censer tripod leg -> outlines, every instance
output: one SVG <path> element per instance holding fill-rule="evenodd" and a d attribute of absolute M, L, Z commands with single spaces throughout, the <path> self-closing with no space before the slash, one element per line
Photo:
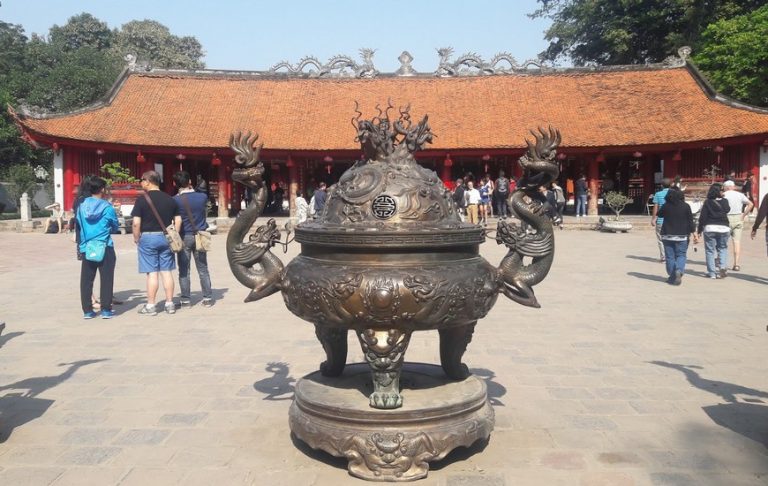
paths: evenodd
<path fill-rule="evenodd" d="M 315 324 L 316 335 L 326 353 L 326 360 L 320 366 L 321 373 L 325 376 L 333 377 L 341 375 L 345 367 L 347 354 L 347 337 L 348 329 L 331 327 Z"/>
<path fill-rule="evenodd" d="M 370 397 L 370 406 L 379 409 L 392 409 L 401 407 L 403 400 L 400 390 L 400 376 L 405 353 L 410 339 L 410 331 L 405 331 L 394 329 L 385 330 L 375 329 L 366 329 L 357 332 L 365 358 L 371 368 L 374 390 Z"/>
<path fill-rule="evenodd" d="M 447 328 L 439 330 L 440 342 L 440 350 L 441 366 L 448 377 L 454 380 L 463 380 L 470 374 L 466 365 L 461 362 L 462 358 L 468 344 L 471 340 L 476 323 L 476 321 L 468 325 Z"/>

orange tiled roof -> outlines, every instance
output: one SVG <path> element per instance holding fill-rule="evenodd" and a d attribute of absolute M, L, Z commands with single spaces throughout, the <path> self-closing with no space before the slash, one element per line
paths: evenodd
<path fill-rule="evenodd" d="M 448 78 L 426 77 L 381 77 L 374 79 L 319 79 L 189 73 L 130 73 L 108 104 L 87 111 L 48 118 L 26 118 L 20 121 L 34 134 L 57 138 L 134 145 L 140 147 L 226 147 L 230 133 L 240 129 L 257 131 L 268 149 L 307 150 L 332 150 L 359 149 L 350 120 L 354 115 L 354 103 L 357 99 L 366 116 L 374 114 L 375 104 L 385 104 L 390 97 L 398 106 L 410 102 L 414 119 L 428 113 L 435 138 L 432 149 L 458 149 L 523 147 L 523 139 L 529 128 L 550 124 L 562 130 L 564 147 L 600 147 L 690 142 L 768 133 L 768 114 L 734 107 L 706 96 L 689 69 L 679 68 L 598 71 L 592 72 L 568 71 L 531 75 L 509 75 Z"/>

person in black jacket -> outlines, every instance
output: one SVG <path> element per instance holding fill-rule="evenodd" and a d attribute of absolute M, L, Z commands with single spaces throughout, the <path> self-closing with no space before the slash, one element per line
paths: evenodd
<path fill-rule="evenodd" d="M 693 233 L 696 243 L 695 227 L 690 206 L 685 201 L 683 192 L 675 188 L 670 188 L 665 198 L 665 203 L 658 211 L 658 217 L 663 218 L 663 223 L 660 232 L 665 254 L 666 269 L 668 276 L 667 284 L 680 285 L 684 274 L 690 237 Z"/>
<path fill-rule="evenodd" d="M 728 201 L 722 197 L 723 193 L 723 188 L 721 184 L 715 183 L 710 188 L 700 213 L 698 228 L 698 235 L 704 234 L 705 253 L 708 277 L 713 279 L 718 278 L 725 278 L 727 274 L 728 242 L 730 235 L 730 228 L 727 215 L 730 209 Z M 715 263 L 715 256 L 716 252 L 719 258 L 719 271 Z"/>
<path fill-rule="evenodd" d="M 759 207 L 758 213 L 752 228 L 751 233 L 751 239 L 754 239 L 761 224 L 768 214 L 768 193 L 763 198 L 763 199 Z M 766 227 L 766 244 L 768 249 L 768 224 Z"/>

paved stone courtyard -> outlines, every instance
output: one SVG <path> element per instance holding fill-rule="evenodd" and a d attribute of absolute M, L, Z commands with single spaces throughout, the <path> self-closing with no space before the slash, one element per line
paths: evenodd
<path fill-rule="evenodd" d="M 486 381 L 496 414 L 496 427 L 487 444 L 456 452 L 433 467 L 423 485 L 456 486 L 547 485 L 768 485 L 768 340 L 765 298 L 768 287 L 768 265 L 762 233 L 754 242 L 745 237 L 742 270 L 721 281 L 703 278 L 703 246 L 693 253 L 682 287 L 665 285 L 652 231 L 618 234 L 558 231 L 556 260 L 548 279 L 535 289 L 543 309 L 524 308 L 502 298 L 477 328 L 464 361 Z M 135 312 L 143 300 L 144 278 L 138 272 L 132 236 L 117 236 L 116 296 L 123 301 L 114 320 L 82 320 L 78 294 L 79 267 L 69 236 L 3 233 L 0 237 L 0 319 L 8 324 L 0 340 L 0 485 L 320 485 L 363 484 L 347 475 L 345 462 L 310 450 L 291 440 L 287 418 L 293 387 L 300 377 L 315 370 L 323 355 L 311 325 L 290 315 L 278 294 L 250 305 L 242 302 L 247 293 L 231 276 L 224 253 L 224 236 L 215 236 L 210 268 L 218 302 L 210 309 L 197 305 L 173 315 L 140 316 Z M 439 362 L 436 333 L 415 334 L 406 357 L 410 361 Z M 490 241 L 480 250 L 495 265 L 505 249 Z M 355 337 L 350 334 L 350 362 L 363 360 Z M 299 248 L 293 244 L 284 261 L 295 255 Z M 193 272 L 193 291 L 200 291 Z"/>

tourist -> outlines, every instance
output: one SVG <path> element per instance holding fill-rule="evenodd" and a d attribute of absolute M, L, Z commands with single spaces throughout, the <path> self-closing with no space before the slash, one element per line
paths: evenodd
<path fill-rule="evenodd" d="M 487 219 L 491 212 L 490 197 L 492 193 L 492 184 L 488 175 L 483 177 L 480 187 L 478 189 L 480 196 L 479 215 L 480 221 L 483 225 L 487 225 Z"/>
<path fill-rule="evenodd" d="M 296 197 L 295 201 L 297 222 L 300 224 L 308 219 L 309 205 L 300 192 Z"/>
<path fill-rule="evenodd" d="M 60 233 L 64 232 L 63 221 L 63 214 L 61 210 L 61 205 L 57 202 L 52 203 L 44 208 L 51 211 L 51 216 L 47 220 L 44 229 L 44 233 Z"/>
<path fill-rule="evenodd" d="M 137 198 L 132 213 L 133 220 L 132 229 L 134 242 L 137 244 L 139 273 L 146 273 L 147 303 L 138 310 L 141 315 L 157 316 L 156 297 L 161 279 L 165 294 L 165 311 L 172 315 L 176 310 L 173 300 L 174 290 L 174 280 L 172 272 L 176 267 L 175 258 L 164 233 L 166 227 L 173 223 L 178 232 L 181 227 L 181 219 L 178 206 L 173 198 L 159 189 L 160 177 L 156 171 L 147 171 L 142 175 L 140 183 L 145 193 Z"/>
<path fill-rule="evenodd" d="M 756 202 L 756 198 L 754 192 L 754 175 L 750 172 L 745 179 L 742 188 L 742 192 L 753 204 L 754 209 Z"/>
<path fill-rule="evenodd" d="M 671 180 L 665 177 L 662 181 L 662 189 L 654 194 L 652 201 L 653 207 L 651 217 L 651 224 L 655 229 L 659 253 L 659 261 L 663 263 L 665 260 L 665 251 L 661 236 L 661 230 L 663 223 L 663 217 L 659 217 L 658 213 L 661 208 L 666 202 L 666 195 L 668 194 L 671 184 Z"/>
<path fill-rule="evenodd" d="M 175 198 L 182 222 L 180 233 L 184 243 L 183 249 L 177 254 L 179 274 L 180 294 L 180 303 L 182 307 L 191 306 L 191 285 L 190 278 L 192 257 L 194 260 L 202 291 L 202 306 L 211 307 L 214 303 L 210 277 L 207 260 L 207 252 L 196 247 L 195 232 L 207 230 L 208 226 L 206 219 L 208 197 L 205 193 L 197 192 L 193 188 L 189 173 L 185 171 L 178 171 L 174 176 L 174 182 L 178 192 Z"/>
<path fill-rule="evenodd" d="M 494 197 L 495 195 L 496 214 L 499 219 L 506 220 L 508 213 L 507 202 L 510 191 L 510 180 L 506 177 L 504 171 L 500 169 L 499 176 L 495 182 Z"/>
<path fill-rule="evenodd" d="M 729 225 L 734 257 L 732 270 L 736 271 L 740 271 L 740 243 L 745 217 L 752 211 L 753 205 L 752 201 L 741 192 L 737 191 L 734 181 L 730 180 L 723 183 L 723 187 L 725 190 L 723 197 L 728 201 L 730 209 L 728 215 Z"/>
<path fill-rule="evenodd" d="M 201 193 L 208 194 L 208 185 L 206 181 L 203 177 L 202 175 L 198 174 L 196 179 L 197 183 L 194 190 L 197 192 Z"/>
<path fill-rule="evenodd" d="M 751 232 L 751 239 L 754 239 L 759 228 L 762 222 L 768 215 L 768 193 L 766 193 L 761 203 L 754 223 Z M 766 226 L 766 247 L 768 250 L 768 223 Z"/>
<path fill-rule="evenodd" d="M 556 208 L 557 206 L 556 197 L 554 191 L 550 190 L 545 186 L 541 185 L 538 189 L 540 201 L 543 205 L 543 211 L 556 225 L 557 212 Z"/>
<path fill-rule="evenodd" d="M 467 182 L 467 188 L 465 192 L 465 196 L 467 204 L 467 209 L 468 221 L 472 224 L 479 225 L 479 206 L 481 203 L 481 195 L 478 189 L 474 189 L 474 184 L 471 180 Z"/>
<path fill-rule="evenodd" d="M 719 278 L 725 278 L 727 274 L 728 242 L 730 231 L 728 218 L 729 206 L 728 200 L 722 197 L 722 187 L 718 182 L 710 187 L 700 213 L 697 233 L 704 236 L 707 276 L 712 279 Z M 719 269 L 715 266 L 716 253 L 719 260 Z"/>
<path fill-rule="evenodd" d="M 97 270 L 100 277 L 100 312 L 103 319 L 113 318 L 112 301 L 116 255 L 111 235 L 112 231 L 118 227 L 117 216 L 113 208 L 104 198 L 105 180 L 94 176 L 85 182 L 88 186 L 85 190 L 90 196 L 82 200 L 76 211 L 77 224 L 80 235 L 79 252 L 83 254 L 80 279 L 80 292 L 81 304 L 85 319 L 91 319 L 96 317 L 93 305 L 93 286 Z"/>
<path fill-rule="evenodd" d="M 659 209 L 658 214 L 662 219 L 661 232 L 661 237 L 665 252 L 666 268 L 668 276 L 667 283 L 674 285 L 680 285 L 684 274 L 687 257 L 687 252 L 691 235 L 695 238 L 693 243 L 697 243 L 696 231 L 690 206 L 685 201 L 684 193 L 676 188 L 671 188 L 665 197 L 665 204 Z"/>
<path fill-rule="evenodd" d="M 464 215 L 464 211 L 466 204 L 465 190 L 462 179 L 458 178 L 456 182 L 452 196 L 454 202 L 461 221 L 465 221 Z"/>
<path fill-rule="evenodd" d="M 575 214 L 577 218 L 582 217 L 587 215 L 587 206 L 588 186 L 584 175 L 583 174 L 576 180 L 574 190 L 576 198 L 575 205 Z"/>
<path fill-rule="evenodd" d="M 320 182 L 318 189 L 315 192 L 313 196 L 314 202 L 313 206 L 314 208 L 314 217 L 317 218 L 321 217 L 324 207 L 325 207 L 327 195 L 326 190 L 326 186 L 325 182 Z"/>
<path fill-rule="evenodd" d="M 556 180 L 551 183 L 552 191 L 554 194 L 556 213 L 555 224 L 559 225 L 562 230 L 563 227 L 563 214 L 566 201 L 563 189 L 561 186 L 559 186 Z"/>

